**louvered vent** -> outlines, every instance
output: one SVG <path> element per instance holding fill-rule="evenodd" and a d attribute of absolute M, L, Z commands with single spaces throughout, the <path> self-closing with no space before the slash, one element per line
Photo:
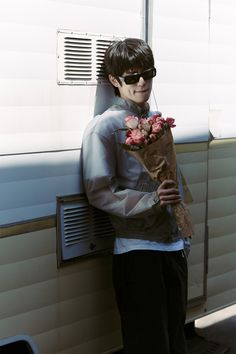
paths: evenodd
<path fill-rule="evenodd" d="M 105 74 L 103 62 L 105 52 L 108 47 L 115 38 L 116 37 L 105 37 L 80 33 L 63 31 L 58 31 L 58 84 L 80 85 L 97 84 L 108 83 L 105 79 Z"/>
<path fill-rule="evenodd" d="M 57 197 L 57 234 L 58 256 L 58 262 L 60 265 L 63 261 L 67 261 L 77 257 L 112 251 L 114 238 L 114 230 L 110 222 L 110 220 L 107 214 L 89 205 L 89 204 L 84 194 L 80 195 L 63 197 Z"/>

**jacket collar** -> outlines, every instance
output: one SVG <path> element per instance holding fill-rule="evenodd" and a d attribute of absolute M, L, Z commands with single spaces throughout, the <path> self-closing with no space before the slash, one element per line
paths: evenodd
<path fill-rule="evenodd" d="M 141 107 L 132 101 L 130 100 L 126 100 L 118 96 L 116 104 L 120 106 L 123 109 L 130 111 L 139 117 L 146 117 L 148 114 L 150 108 L 148 102 L 145 103 L 143 107 Z"/>

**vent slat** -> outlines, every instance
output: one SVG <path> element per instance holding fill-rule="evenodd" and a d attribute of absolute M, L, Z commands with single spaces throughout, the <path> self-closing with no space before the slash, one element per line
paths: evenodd
<path fill-rule="evenodd" d="M 78 56 L 78 54 L 70 53 L 65 53 L 65 57 L 64 55 L 65 60 L 69 60 L 70 58 L 74 60 L 79 59 L 79 60 L 83 60 L 87 62 L 92 63 L 91 56 L 84 54 L 80 53 Z"/>
<path fill-rule="evenodd" d="M 92 40 L 87 37 L 84 38 L 80 36 L 79 38 L 74 37 L 74 34 L 73 37 L 67 36 L 65 36 L 65 40 L 70 40 L 84 42 L 92 42 L 90 41 Z"/>
<path fill-rule="evenodd" d="M 68 51 L 64 52 L 64 58 L 65 60 L 69 60 L 70 58 L 74 60 L 78 59 L 86 61 L 92 63 L 92 60 L 91 55 L 86 54 L 88 53 L 75 53 L 71 51 Z"/>
<path fill-rule="evenodd" d="M 67 61 L 65 64 L 64 68 L 73 67 L 71 68 L 75 67 L 73 68 L 79 68 L 81 70 L 90 70 L 91 72 L 91 64 L 85 61 L 86 62 L 78 61 L 80 60 L 76 61 L 72 60 L 74 61 Z"/>
<path fill-rule="evenodd" d="M 71 225 L 75 223 L 78 224 L 85 223 L 89 223 L 89 221 L 90 219 L 88 214 L 84 215 L 76 214 L 78 215 L 76 215 L 72 217 L 64 217 L 64 222 L 65 224 L 69 224 Z"/>
<path fill-rule="evenodd" d="M 88 233 L 83 233 L 79 232 L 81 233 L 75 233 L 68 235 L 65 236 L 65 240 L 67 241 L 73 239 L 73 240 L 76 239 L 79 241 L 81 239 L 89 238 L 89 237 Z"/>
<path fill-rule="evenodd" d="M 66 46 L 75 46 L 83 48 L 92 48 L 93 42 L 92 44 L 92 40 L 91 42 L 87 42 L 75 41 L 77 40 L 73 41 L 72 40 L 70 41 L 66 41 L 65 39 L 64 44 Z"/>
<path fill-rule="evenodd" d="M 78 59 L 74 58 L 76 59 L 70 60 L 65 61 L 65 63 L 64 67 L 65 69 L 68 65 L 72 66 L 75 66 L 81 68 L 87 69 L 91 69 L 91 63 L 87 61 L 83 61 L 79 59 Z"/>
<path fill-rule="evenodd" d="M 72 241 L 73 242 L 77 241 L 76 242 L 78 243 L 83 240 L 83 241 L 90 238 L 89 237 L 87 234 L 75 234 L 68 237 L 65 237 L 65 243 L 66 245 Z"/>
<path fill-rule="evenodd" d="M 87 221 L 86 223 L 82 223 L 78 225 L 74 225 L 74 224 L 72 225 L 68 223 L 66 224 L 64 224 L 65 230 L 65 231 L 76 230 L 74 229 L 81 230 L 82 230 L 86 228 L 88 231 L 89 227 L 89 223 Z"/>
<path fill-rule="evenodd" d="M 87 207 L 73 207 L 75 208 L 65 209 L 64 208 L 64 213 L 65 215 L 74 214 L 78 212 L 81 213 L 85 212 L 85 213 L 90 209 Z"/>
<path fill-rule="evenodd" d="M 79 69 L 66 69 L 65 72 L 67 73 L 71 72 L 69 73 L 81 73 L 81 75 L 86 75 L 86 76 L 91 73 L 91 70 L 85 70 L 83 71 Z"/>
<path fill-rule="evenodd" d="M 91 54 L 92 52 L 88 50 L 70 49 L 66 49 L 65 51 L 65 55 L 74 55 L 76 53 L 77 55 L 77 53 L 82 56 L 92 57 L 91 56 Z"/>
<path fill-rule="evenodd" d="M 79 215 L 77 219 L 70 219 L 64 220 L 64 223 L 65 227 L 80 227 L 84 225 L 89 225 L 90 219 L 89 217 L 84 218 L 80 218 L 80 217 Z"/>
<path fill-rule="evenodd" d="M 87 240 L 87 238 L 82 238 L 78 240 L 74 239 L 76 240 L 71 240 L 67 242 L 66 243 L 66 247 L 73 246 L 74 245 L 78 245 L 78 243 L 83 241 L 83 242 Z"/>
<path fill-rule="evenodd" d="M 70 80 L 70 84 L 72 80 L 73 81 L 77 81 L 79 82 L 80 80 L 80 83 L 84 83 L 85 81 L 88 82 L 86 81 L 93 79 L 90 77 L 85 78 L 83 77 L 79 77 L 79 78 L 75 76 L 72 75 L 68 76 L 69 75 L 65 76 L 65 80 Z"/>
<path fill-rule="evenodd" d="M 77 227 L 65 227 L 64 229 L 65 235 L 67 235 L 75 233 L 80 233 L 81 231 L 81 233 L 85 232 L 89 233 L 90 232 L 90 228 L 88 224 L 85 225 L 84 225 Z"/>
<path fill-rule="evenodd" d="M 65 45 L 65 50 L 66 52 L 75 51 L 75 50 L 83 53 L 84 52 L 90 53 L 92 52 L 92 48 L 90 47 L 86 47 L 78 45 Z"/>
<path fill-rule="evenodd" d="M 67 74 L 66 73 L 65 78 L 74 77 L 78 78 L 79 79 L 91 77 L 92 76 L 86 75 L 81 75 L 79 78 L 78 75 L 71 73 L 69 74 Z"/>
<path fill-rule="evenodd" d="M 77 233 L 77 231 L 81 232 L 79 231 L 83 232 L 83 230 L 89 231 L 90 229 L 89 224 L 85 224 L 85 225 L 76 226 L 72 225 L 74 226 L 67 225 L 69 226 L 65 226 L 65 233 L 67 233 L 67 234 L 71 232 L 72 234 L 75 230 Z"/>
<path fill-rule="evenodd" d="M 65 225 L 74 225 L 72 226 L 76 225 L 75 226 L 83 224 L 86 222 L 89 223 L 89 217 L 85 216 L 85 217 L 78 216 L 78 218 L 72 218 L 64 220 Z"/>
<path fill-rule="evenodd" d="M 65 244 L 66 246 L 70 244 L 71 242 L 75 243 L 75 241 L 78 245 L 81 242 L 83 242 L 90 239 L 90 237 L 86 234 L 78 234 L 76 235 L 76 234 L 70 237 L 66 237 L 65 240 Z"/>
<path fill-rule="evenodd" d="M 77 213 L 80 213 L 80 215 L 84 213 L 86 214 L 88 212 L 89 208 L 72 208 L 74 209 L 64 210 L 64 214 L 67 216 L 74 215 Z"/>
<path fill-rule="evenodd" d="M 88 210 L 85 211 L 87 212 L 81 211 L 81 213 L 77 211 L 76 213 L 67 214 L 63 214 L 65 215 L 65 220 L 70 220 L 75 219 L 79 217 L 80 217 L 80 219 L 86 218 L 85 219 L 88 217 Z"/>

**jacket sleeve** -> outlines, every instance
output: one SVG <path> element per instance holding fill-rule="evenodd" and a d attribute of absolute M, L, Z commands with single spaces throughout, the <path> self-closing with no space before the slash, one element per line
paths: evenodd
<path fill-rule="evenodd" d="M 85 191 L 90 204 L 111 214 L 121 217 L 134 218 L 153 214 L 154 215 L 162 211 L 159 205 L 156 192 L 142 192 L 131 189 L 121 189 L 117 183 L 116 172 L 116 152 L 113 144 L 104 137 L 94 132 L 90 133 L 92 134 L 87 135 L 83 142 L 81 154 L 82 159 L 83 181 Z"/>

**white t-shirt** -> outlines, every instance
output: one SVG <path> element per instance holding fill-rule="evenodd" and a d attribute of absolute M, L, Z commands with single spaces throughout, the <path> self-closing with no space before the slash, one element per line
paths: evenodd
<path fill-rule="evenodd" d="M 168 251 L 176 251 L 184 249 L 184 240 L 180 239 L 175 242 L 169 243 L 162 243 L 154 241 L 145 240 L 139 239 L 116 238 L 115 241 L 114 250 L 114 254 L 120 254 L 135 250 L 147 250 Z"/>

